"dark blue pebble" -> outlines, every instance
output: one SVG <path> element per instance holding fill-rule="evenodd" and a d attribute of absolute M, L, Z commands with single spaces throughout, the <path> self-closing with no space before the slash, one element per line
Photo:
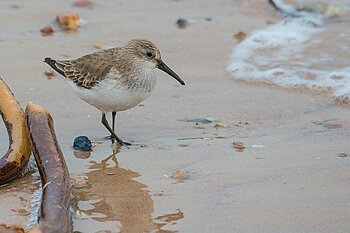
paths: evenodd
<path fill-rule="evenodd" d="M 92 144 L 89 138 L 85 136 L 80 136 L 76 137 L 73 144 L 73 148 L 76 150 L 87 151 L 92 151 Z"/>

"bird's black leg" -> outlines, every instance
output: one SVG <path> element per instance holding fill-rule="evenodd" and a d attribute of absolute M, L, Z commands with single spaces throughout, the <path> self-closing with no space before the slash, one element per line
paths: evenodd
<path fill-rule="evenodd" d="M 104 113 L 102 113 L 102 119 L 101 121 L 102 123 L 107 129 L 111 134 L 112 138 L 114 138 L 117 142 L 118 144 L 123 145 L 131 145 L 130 143 L 124 142 L 119 138 L 111 128 L 108 123 L 107 119 L 106 118 L 106 114 Z"/>
<path fill-rule="evenodd" d="M 112 129 L 114 133 L 115 131 L 115 119 L 116 113 L 114 110 L 112 113 Z"/>
<path fill-rule="evenodd" d="M 114 110 L 112 113 L 112 129 L 114 133 L 115 131 L 115 119 L 116 113 Z M 111 139 L 113 145 L 114 143 L 114 138 L 112 134 L 111 133 L 110 137 L 107 137 Z"/>

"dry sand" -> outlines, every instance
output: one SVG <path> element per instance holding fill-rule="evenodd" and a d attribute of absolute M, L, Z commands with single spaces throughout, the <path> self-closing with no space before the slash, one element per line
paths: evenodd
<path fill-rule="evenodd" d="M 286 90 L 235 81 L 225 70 L 235 42 L 233 35 L 239 31 L 249 32 L 265 25 L 267 20 L 279 20 L 277 16 L 264 1 L 239 1 L 219 0 L 181 1 L 163 0 L 96 1 L 92 9 L 72 8 L 72 1 L 16 0 L 3 0 L 0 4 L 0 73 L 24 107 L 27 101 L 34 101 L 46 107 L 54 117 L 56 132 L 72 176 L 83 175 L 88 176 L 88 187 L 75 191 L 74 203 L 87 217 L 73 218 L 75 230 L 83 232 L 137 232 L 152 231 L 165 232 L 221 232 L 270 233 L 305 232 L 344 233 L 350 230 L 350 157 L 340 158 L 336 154 L 343 151 L 349 153 L 350 129 L 349 109 L 336 104 L 325 95 L 297 90 Z M 78 99 L 59 75 L 49 81 L 42 73 L 49 68 L 41 61 L 47 56 L 55 58 L 73 58 L 96 50 L 93 45 L 97 43 L 114 46 L 136 37 L 150 38 L 158 44 L 162 51 L 164 61 L 186 81 L 186 86 L 180 86 L 171 78 L 159 71 L 159 81 L 155 93 L 139 107 L 117 114 L 117 131 L 122 138 L 137 144 L 129 148 L 124 147 L 114 155 L 109 141 L 101 140 L 107 133 L 100 121 L 100 112 Z M 17 209 L 29 209 L 33 191 L 37 189 L 37 174 L 21 178 L 0 189 L 0 221 L 7 223 L 25 223 L 28 216 L 18 216 Z M 75 10 L 89 23 L 74 33 L 55 32 L 52 36 L 43 37 L 38 30 L 55 19 L 56 14 L 67 10 Z M 75 157 L 71 144 L 77 135 L 87 135 L 97 143 L 90 157 L 85 159 Z M 197 125 L 177 119 L 211 117 L 226 127 L 217 129 L 213 127 L 215 123 Z M 180 169 L 188 171 L 188 178 L 181 183 L 169 178 L 171 173 Z M 181 17 L 197 21 L 184 29 L 178 29 L 174 23 Z M 2 152 L 7 149 L 7 136 L 2 125 L 0 136 Z M 232 146 L 232 141 L 241 141 L 247 149 L 237 152 Z M 332 129 L 324 127 L 328 124 L 341 124 L 342 128 Z M 184 140 L 180 138 L 200 138 Z"/>

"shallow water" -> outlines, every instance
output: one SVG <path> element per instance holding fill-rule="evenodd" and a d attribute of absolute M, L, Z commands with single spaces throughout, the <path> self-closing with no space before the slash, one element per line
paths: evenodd
<path fill-rule="evenodd" d="M 304 87 L 315 89 L 327 90 L 340 101 L 348 102 L 350 97 L 350 70 L 349 66 L 350 54 L 350 30 L 348 30 L 350 23 L 350 18 L 349 14 L 350 4 L 348 1 L 332 1 L 330 4 L 325 1 L 288 1 L 292 4 L 287 4 L 282 1 L 275 1 L 279 6 L 287 12 L 297 16 L 286 16 L 281 13 L 281 20 L 272 24 L 268 24 L 264 27 L 249 34 L 246 39 L 237 45 L 234 49 L 228 69 L 236 79 L 249 80 L 273 84 L 284 87 Z"/>
<path fill-rule="evenodd" d="M 150 193 L 147 189 L 147 186 L 133 179 L 141 176 L 138 172 L 125 168 L 120 167 L 117 157 L 120 149 L 116 147 L 110 155 L 100 161 L 90 160 L 89 170 L 86 174 L 88 184 L 87 187 L 79 189 L 73 189 L 74 230 L 84 232 L 95 232 L 103 230 L 107 232 L 167 232 L 171 233 L 177 231 L 165 230 L 160 229 L 167 224 L 174 224 L 179 220 L 183 218 L 184 214 L 179 210 L 173 213 L 168 213 L 161 216 L 152 217 L 154 210 L 153 201 Z"/>

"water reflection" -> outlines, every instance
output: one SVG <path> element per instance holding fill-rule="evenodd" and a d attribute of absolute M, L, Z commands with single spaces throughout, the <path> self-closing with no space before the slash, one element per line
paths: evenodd
<path fill-rule="evenodd" d="M 153 208 L 153 201 L 147 189 L 146 191 L 147 186 L 132 179 L 140 176 L 140 174 L 131 170 L 119 167 L 118 161 L 116 156 L 120 148 L 116 148 L 111 155 L 99 162 L 91 161 L 90 166 L 91 171 L 86 174 L 88 178 L 88 187 L 74 190 L 74 207 L 75 211 L 79 210 L 83 213 L 87 215 L 87 219 L 76 220 L 81 222 L 78 227 L 81 232 L 91 232 L 92 228 L 86 229 L 82 228 L 91 224 L 83 224 L 93 220 L 98 223 L 105 222 L 119 222 L 119 224 L 114 224 L 115 228 L 120 228 L 111 230 L 102 229 L 106 232 L 140 232 L 159 232 L 170 233 L 175 231 L 160 229 L 167 224 L 175 224 L 176 221 L 183 218 L 184 214 L 179 210 L 174 213 L 168 214 L 154 218 L 152 218 Z"/>
<path fill-rule="evenodd" d="M 28 218 L 31 218 L 31 214 L 35 216 L 36 215 L 34 206 L 31 206 L 32 195 L 38 187 L 40 182 L 40 178 L 36 175 L 29 174 L 17 178 L 14 180 L 0 187 L 0 217 L 1 223 L 5 223 L 9 225 L 14 224 L 19 224 L 26 225 Z"/>

